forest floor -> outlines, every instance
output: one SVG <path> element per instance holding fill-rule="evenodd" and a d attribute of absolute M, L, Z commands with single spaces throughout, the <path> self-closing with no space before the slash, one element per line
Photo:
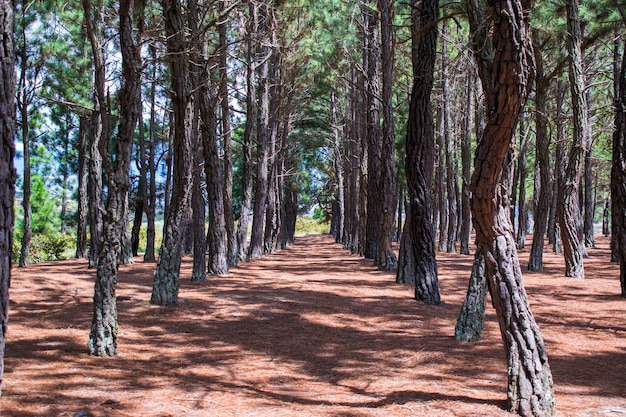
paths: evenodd
<path fill-rule="evenodd" d="M 87 269 L 85 261 L 67 260 L 13 269 L 9 326 L 1 407 L 1 416 L 72 416 L 83 409 L 97 416 L 259 416 L 263 417 L 302 416 L 505 416 L 507 374 L 502 342 L 493 309 L 489 306 L 483 341 L 462 344 L 453 338 L 455 322 L 465 294 L 473 256 L 438 253 L 442 306 L 427 306 L 414 301 L 411 288 L 394 283 L 395 274 L 376 271 L 371 262 L 350 254 L 328 236 L 299 237 L 290 248 L 233 269 L 230 276 L 210 277 L 203 283 L 190 283 L 191 260 L 184 258 L 179 304 L 166 308 L 149 305 L 154 264 L 141 262 L 122 267 L 118 286 L 119 334 L 119 355 L 114 358 L 89 357 L 86 346 L 91 321 L 94 271 Z M 626 416 L 626 300 L 620 297 L 619 267 L 609 262 L 608 240 L 599 236 L 597 249 L 590 249 L 590 258 L 585 260 L 586 280 L 563 278 L 563 258 L 546 248 L 544 273 L 526 273 L 527 249 L 520 252 L 526 288 L 536 317 L 545 338 L 554 379 L 559 416 Z"/>

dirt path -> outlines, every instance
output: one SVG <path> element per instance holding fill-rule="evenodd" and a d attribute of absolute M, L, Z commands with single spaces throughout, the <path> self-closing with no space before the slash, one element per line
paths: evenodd
<path fill-rule="evenodd" d="M 96 416 L 439 416 L 505 416 L 506 367 L 497 324 L 490 308 L 484 340 L 471 344 L 457 342 L 452 338 L 456 317 L 465 293 L 472 258 L 455 254 L 438 254 L 443 307 L 424 306 L 413 301 L 411 289 L 395 284 L 393 274 L 377 272 L 370 262 L 348 253 L 327 236 L 300 237 L 288 250 L 243 265 L 226 277 L 210 277 L 204 284 L 189 283 L 190 259 L 185 260 L 179 305 L 167 309 L 149 305 L 154 264 L 137 263 L 123 268 L 119 285 L 120 356 L 112 359 L 94 358 L 85 353 L 90 323 L 93 271 L 88 271 L 84 262 L 75 260 L 36 265 L 14 271 L 11 292 L 11 308 L 1 409 L 2 416 L 71 416 L 79 410 L 88 410 Z M 575 281 L 561 277 L 562 256 L 546 253 L 546 272 L 524 274 L 534 311 L 544 335 L 555 381 L 560 416 L 626 416 L 626 300 L 619 297 L 618 267 L 608 262 L 608 241 L 600 240 L 600 249 L 594 249 L 586 263 L 587 281 Z M 524 264 L 528 257 L 525 252 L 519 255 Z"/>

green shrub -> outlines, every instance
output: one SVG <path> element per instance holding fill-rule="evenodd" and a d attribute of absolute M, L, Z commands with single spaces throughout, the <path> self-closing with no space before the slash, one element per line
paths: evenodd
<path fill-rule="evenodd" d="M 72 237 L 67 234 L 56 233 L 56 234 L 43 235 L 39 234 L 33 236 L 31 240 L 28 263 L 34 263 L 55 260 L 65 259 L 65 253 L 72 241 Z M 21 248 L 21 236 L 16 236 L 13 243 L 12 254 L 12 260 L 15 264 L 19 261 Z"/>
<path fill-rule="evenodd" d="M 312 216 L 308 215 L 298 216 L 296 220 L 296 229 L 295 233 L 297 236 L 315 234 L 325 234 L 329 233 L 330 227 L 329 223 L 322 221 L 315 220 Z"/>

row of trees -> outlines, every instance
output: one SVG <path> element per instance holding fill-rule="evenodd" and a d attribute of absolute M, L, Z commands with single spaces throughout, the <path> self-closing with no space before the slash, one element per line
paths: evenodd
<path fill-rule="evenodd" d="M 541 335 L 528 307 L 515 248 L 523 245 L 532 212 L 533 242 L 528 269 L 541 270 L 545 231 L 556 248 L 562 243 L 567 275 L 582 279 L 584 246 L 593 244 L 595 205 L 608 199 L 608 160 L 613 156 L 613 257 L 622 262 L 622 278 L 626 273 L 623 238 L 624 176 L 624 60 L 620 37 L 624 21 L 618 1 L 535 5 L 525 1 L 468 1 L 440 8 L 437 1 L 413 1 L 409 4 L 370 0 L 352 4 L 327 0 L 322 2 L 162 0 L 160 4 L 131 0 L 36 1 L 3 2 L 7 14 L 15 10 L 15 74 L 3 81 L 16 90 L 18 132 L 24 149 L 20 266 L 28 264 L 33 221 L 33 177 L 57 192 L 64 221 L 75 206 L 76 257 L 87 257 L 97 273 L 89 348 L 93 355 L 117 354 L 116 286 L 118 266 L 137 254 L 143 217 L 147 223 L 145 261 L 157 261 L 151 302 L 162 306 L 177 302 L 182 253 L 194 253 L 192 280 L 204 280 L 208 274 L 224 274 L 238 262 L 280 249 L 292 241 L 297 213 L 315 203 L 328 213 L 333 234 L 348 249 L 373 260 L 380 269 L 397 270 L 397 282 L 415 283 L 415 298 L 429 304 L 441 303 L 437 280 L 436 249 L 469 253 L 472 221 L 476 232 L 475 268 L 457 330 L 460 339 L 479 338 L 488 287 L 497 310 L 509 361 L 509 406 L 522 415 L 552 415 L 555 411 L 551 377 Z M 12 201 L 12 139 L 7 136 L 7 201 Z M 164 215 L 163 242 L 156 244 L 156 222 L 159 211 Z M 6 227 L 10 249 L 13 215 L 9 203 Z M 32 161 L 51 153 L 46 170 Z M 392 240 L 401 239 L 399 259 L 392 249 Z M 532 166 L 537 174 L 533 182 L 527 178 Z M 7 133 L 14 127 L 7 118 Z"/>

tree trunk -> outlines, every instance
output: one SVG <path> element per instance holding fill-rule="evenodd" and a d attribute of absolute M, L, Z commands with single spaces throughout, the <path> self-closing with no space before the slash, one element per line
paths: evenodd
<path fill-rule="evenodd" d="M 332 216 L 336 227 L 336 232 L 334 236 L 337 243 L 343 243 L 345 231 L 345 213 L 346 209 L 345 200 L 345 191 L 343 159 L 343 153 L 341 149 L 340 128 L 337 107 L 338 106 L 335 91 L 331 92 L 331 124 L 333 143 L 333 165 L 337 189 L 337 194 L 335 199 L 337 206 L 336 216 Z"/>
<path fill-rule="evenodd" d="M 11 258 L 13 238 L 15 184 L 17 176 L 14 166 L 15 146 L 14 140 L 16 131 L 15 120 L 16 111 L 15 102 L 15 70 L 14 19 L 15 15 L 14 2 L 7 0 L 2 0 L 0 4 L 0 33 L 2 34 L 0 46 L 0 133 L 1 137 L 0 148 L 0 394 L 4 368 L 5 344 L 8 322 L 9 291 L 11 272 Z"/>
<path fill-rule="evenodd" d="M 152 262 L 156 260 L 155 253 L 155 242 L 156 228 L 155 224 L 156 210 L 156 163 L 155 159 L 156 137 L 156 80 L 157 82 L 156 50 L 154 44 L 149 47 L 152 63 L 152 78 L 150 94 L 150 115 L 148 152 L 146 164 L 150 176 L 149 181 L 148 194 L 145 201 L 147 222 L 146 241 L 146 248 L 144 256 L 144 262 Z"/>
<path fill-rule="evenodd" d="M 534 212 L 534 223 L 533 238 L 528 266 L 528 271 L 543 271 L 543 250 L 551 199 L 551 177 L 549 159 L 550 136 L 548 132 L 547 108 L 546 104 L 549 81 L 545 78 L 542 53 L 537 47 L 535 53 L 537 72 L 535 86 L 535 127 L 536 131 L 535 168 L 539 186 L 538 197 Z"/>
<path fill-rule="evenodd" d="M 362 254 L 365 258 L 375 260 L 379 253 L 380 229 L 380 217 L 382 213 L 381 166 L 380 102 L 380 53 L 379 24 L 378 15 L 373 2 L 369 1 L 362 4 L 363 32 L 363 68 L 365 72 L 365 112 L 364 137 L 367 143 L 367 195 L 365 215 L 365 240 Z"/>
<path fill-rule="evenodd" d="M 23 267 L 29 265 L 29 256 L 32 233 L 31 185 L 30 139 L 28 100 L 26 96 L 26 80 L 27 52 L 25 46 L 22 53 L 22 67 L 20 79 L 20 97 L 19 110 L 21 118 L 21 134 L 23 145 L 23 160 L 24 166 L 22 191 L 23 193 L 22 205 L 23 209 L 23 224 L 21 248 L 18 266 Z"/>
<path fill-rule="evenodd" d="M 90 240 L 89 267 L 92 268 L 97 266 L 102 238 L 102 216 L 100 211 L 102 203 L 102 152 L 109 140 L 110 131 L 109 118 L 110 113 L 107 104 L 105 66 L 103 54 L 102 23 L 102 12 L 95 9 L 96 16 L 92 19 L 92 9 L 90 0 L 83 0 L 82 3 L 86 18 L 85 19 L 88 34 L 92 47 L 95 78 L 95 111 L 93 117 L 93 134 L 90 149 L 89 182 Z"/>
<path fill-rule="evenodd" d="M 76 258 L 82 259 L 87 257 L 87 179 L 87 150 L 88 118 L 85 114 L 80 114 L 79 125 L 78 142 L 77 146 L 78 150 L 78 170 L 77 175 L 78 179 L 77 196 L 77 227 L 76 250 Z"/>
<path fill-rule="evenodd" d="M 172 83 L 173 125 L 173 170 L 174 168 L 172 195 L 170 205 L 166 215 L 163 233 L 163 239 L 154 276 L 154 281 L 151 299 L 151 303 L 164 306 L 176 303 L 178 298 L 180 268 L 182 257 L 182 247 L 183 235 L 189 220 L 189 213 L 192 185 L 192 164 L 191 139 L 188 125 L 190 109 L 189 103 L 190 89 L 188 77 L 189 67 L 182 12 L 182 7 L 179 0 L 162 0 Z"/>
<path fill-rule="evenodd" d="M 219 93 L 221 109 L 221 121 L 223 148 L 223 193 L 224 215 L 227 239 L 227 260 L 228 266 L 236 266 L 239 260 L 238 251 L 238 243 L 235 234 L 235 226 L 233 208 L 233 167 L 232 144 L 232 136 L 230 120 L 230 116 L 227 63 L 228 47 L 227 40 L 227 20 L 225 16 L 218 25 L 219 43 L 219 57 L 220 63 L 219 68 L 220 76 Z M 226 2 L 221 2 L 222 14 L 226 6 Z"/>
<path fill-rule="evenodd" d="M 97 356 L 114 356 L 117 352 L 117 339 L 118 327 L 116 301 L 116 289 L 118 274 L 118 264 L 124 229 L 127 196 L 130 187 L 129 174 L 134 134 L 141 109 L 140 100 L 141 72 L 140 47 L 136 46 L 133 33 L 134 0 L 120 0 L 120 44 L 122 56 L 122 83 L 119 94 L 120 108 L 120 120 L 117 140 L 114 146 L 114 156 L 108 150 L 108 146 L 103 148 L 103 161 L 106 171 L 108 197 L 105 211 L 103 215 L 103 240 L 100 248 L 94 292 L 94 310 L 88 346 L 91 354 Z M 88 23 L 90 19 L 91 7 L 88 0 L 83 0 Z M 95 41 L 96 37 L 90 36 L 94 52 L 103 45 Z M 93 30 L 87 23 L 88 33 L 93 34 Z"/>
<path fill-rule="evenodd" d="M 566 0 L 568 34 L 567 39 L 567 47 L 569 55 L 569 74 L 573 116 L 573 143 L 569 153 L 567 166 L 563 180 L 560 184 L 559 191 L 559 200 L 560 206 L 557 210 L 566 267 L 565 276 L 584 280 L 583 251 L 583 243 L 581 239 L 581 212 L 579 198 L 580 184 L 584 166 L 584 158 L 589 149 L 587 106 L 585 92 L 585 83 L 582 65 L 581 43 L 582 39 L 578 0 Z"/>
<path fill-rule="evenodd" d="M 256 105 L 256 83 L 255 78 L 256 68 L 256 63 L 254 59 L 254 37 L 257 31 L 257 7 L 255 2 L 249 1 L 249 14 L 247 26 L 247 38 L 246 97 L 246 119 L 244 133 L 242 154 L 242 188 L 243 192 L 242 205 L 236 231 L 239 261 L 243 261 L 247 259 L 248 254 L 247 235 L 249 220 L 252 204 L 253 180 L 252 164 L 253 152 L 253 139 L 258 109 Z"/>
<path fill-rule="evenodd" d="M 461 191 L 462 195 L 461 206 L 460 233 L 460 253 L 470 255 L 471 217 L 471 194 L 469 190 L 469 186 L 471 179 L 471 145 L 472 107 L 474 91 L 475 75 L 470 65 L 468 65 L 466 80 L 466 110 L 463 116 L 464 123 L 461 141 L 462 179 L 462 187 Z"/>
<path fill-rule="evenodd" d="M 140 234 L 143 218 L 143 214 L 146 210 L 146 205 L 148 190 L 147 184 L 148 178 L 148 170 L 146 154 L 146 145 L 144 124 L 142 115 L 140 114 L 138 124 L 139 122 L 139 127 L 138 142 L 139 148 L 137 152 L 136 161 L 139 171 L 139 180 L 138 191 L 135 200 L 135 208 L 132 231 L 131 232 L 131 247 L 133 256 L 137 256 L 140 242 Z"/>
<path fill-rule="evenodd" d="M 257 155 L 256 184 L 254 199 L 253 219 L 248 257 L 252 259 L 259 258 L 263 252 L 263 235 L 265 214 L 267 205 L 269 164 L 269 150 L 271 130 L 270 123 L 270 71 L 269 58 L 272 53 L 272 47 L 268 44 L 272 38 L 270 34 L 270 15 L 269 6 L 265 3 L 261 3 L 257 11 L 257 33 L 261 45 L 258 52 L 264 59 L 257 67 L 257 99 L 259 108 L 257 114 Z"/>
<path fill-rule="evenodd" d="M 455 328 L 455 339 L 461 341 L 477 341 L 481 339 L 484 325 L 488 287 L 485 272 L 485 260 L 480 245 L 479 245 L 475 253 L 473 265 L 471 273 L 466 297 L 460 311 Z"/>
<path fill-rule="evenodd" d="M 394 46 L 392 33 L 393 13 L 390 0 L 379 0 L 379 6 L 381 17 L 381 40 L 382 86 L 383 131 L 381 157 L 381 186 L 382 211 L 380 215 L 380 237 L 376 259 L 378 270 L 395 270 L 397 266 L 397 259 L 392 247 L 395 212 L 396 189 L 395 166 L 395 137 L 393 111 L 393 56 Z"/>
<path fill-rule="evenodd" d="M 441 159 L 440 163 L 445 164 L 445 194 L 447 197 L 444 204 L 447 208 L 447 232 L 445 249 L 448 253 L 452 252 L 456 252 L 456 244 L 458 232 L 458 215 L 457 210 L 458 182 L 458 160 L 456 156 L 457 151 L 456 140 L 452 131 L 449 88 L 449 63 L 447 34 L 448 32 L 447 20 L 442 21 L 442 46 L 441 71 L 442 119 L 443 123 L 441 127 L 444 139 L 443 148 L 445 159 Z"/>
<path fill-rule="evenodd" d="M 207 266 L 206 258 L 207 240 L 207 235 L 205 231 L 206 206 L 203 183 L 205 178 L 205 165 L 203 140 L 199 130 L 200 116 L 199 108 L 200 94 L 196 94 L 194 101 L 194 117 L 192 123 L 192 140 L 194 145 L 193 164 L 193 186 L 191 199 L 192 217 L 190 225 L 190 234 L 193 239 L 193 263 L 191 280 L 195 282 L 206 280 Z M 190 10 L 190 14 L 197 15 L 197 10 Z M 198 84 L 200 77 L 195 77 L 194 83 Z M 193 58 L 198 62 L 198 56 Z"/>
<path fill-rule="evenodd" d="M 619 74 L 619 82 L 616 89 L 617 93 L 615 100 L 615 115 L 613 137 L 611 184 L 611 196 L 613 208 L 617 212 L 613 213 L 614 229 L 616 236 L 616 246 L 613 252 L 617 255 L 620 265 L 621 296 L 626 298 L 626 47 L 623 52 Z"/>
<path fill-rule="evenodd" d="M 446 177 L 445 154 L 445 145 L 446 141 L 445 132 L 445 114 L 443 108 L 443 103 L 437 107 L 437 142 L 435 160 L 435 180 L 436 194 L 437 198 L 435 215 L 438 220 L 433 222 L 436 226 L 437 222 L 439 226 L 439 234 L 438 251 L 444 251 L 447 245 L 448 214 L 446 202 Z"/>
<path fill-rule="evenodd" d="M 524 287 L 508 211 L 500 185 L 506 156 L 531 86 L 534 74 L 534 60 L 528 29 L 528 15 L 531 5 L 517 0 L 500 0 L 492 3 L 493 28 L 492 41 L 494 54 L 493 61 L 476 54 L 478 60 L 488 60 L 478 65 L 492 68 L 487 74 L 482 72 L 489 116 L 482 139 L 478 143 L 475 156 L 475 166 L 472 178 L 472 210 L 477 240 L 485 257 L 485 269 L 492 300 L 498 316 L 508 364 L 508 410 L 524 416 L 552 416 L 556 414 L 552 378 L 542 336 L 533 316 Z M 479 8 L 478 2 L 469 1 L 468 8 Z M 471 25 L 473 30 L 479 26 L 481 22 L 473 21 Z M 497 100 L 505 96 L 507 100 Z"/>
<path fill-rule="evenodd" d="M 526 152 L 529 140 L 526 131 L 524 114 L 522 113 L 520 120 L 520 140 L 518 162 L 518 177 L 519 181 L 518 202 L 518 218 L 517 239 L 516 244 L 518 249 L 524 249 L 526 235 L 528 216 L 526 205 L 526 181 L 528 173 L 526 158 Z"/>
<path fill-rule="evenodd" d="M 415 282 L 415 298 L 427 304 L 441 304 L 438 283 L 438 275 L 435 254 L 435 232 L 431 222 L 430 209 L 430 189 L 432 181 L 434 154 L 434 129 L 431 96 L 436 55 L 437 29 L 438 9 L 438 0 L 413 2 L 412 29 L 413 59 L 418 59 L 418 63 L 414 62 L 413 87 L 411 97 L 406 143 L 406 172 L 409 195 L 409 207 L 400 251 L 405 260 L 399 265 L 396 282 Z"/>

